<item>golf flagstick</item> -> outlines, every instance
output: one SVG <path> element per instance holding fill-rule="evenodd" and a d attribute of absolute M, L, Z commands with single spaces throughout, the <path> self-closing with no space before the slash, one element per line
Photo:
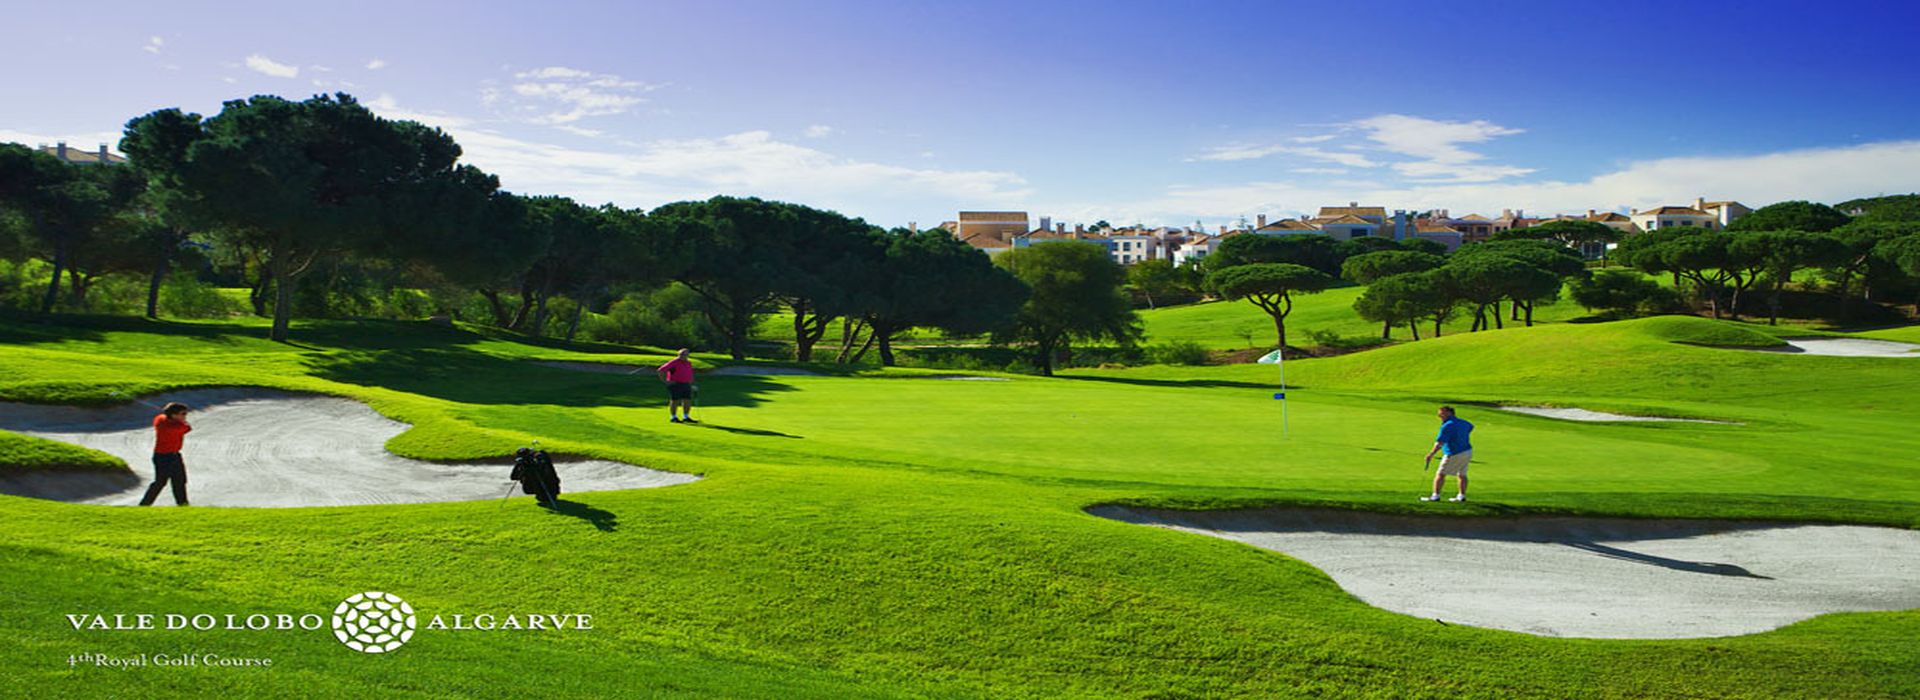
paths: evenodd
<path fill-rule="evenodd" d="M 1288 410 L 1286 395 L 1287 384 L 1285 380 L 1284 363 L 1284 344 L 1275 351 L 1279 354 L 1277 364 L 1279 368 L 1280 380 L 1280 392 L 1279 397 L 1281 402 L 1283 425 L 1283 438 L 1287 437 L 1290 433 Z"/>
<path fill-rule="evenodd" d="M 1280 391 L 1274 394 L 1273 398 L 1281 402 L 1283 429 L 1283 439 L 1290 433 L 1286 398 L 1286 384 L 1284 370 L 1284 348 L 1282 347 L 1258 359 L 1258 363 L 1279 365 L 1280 381 Z"/>

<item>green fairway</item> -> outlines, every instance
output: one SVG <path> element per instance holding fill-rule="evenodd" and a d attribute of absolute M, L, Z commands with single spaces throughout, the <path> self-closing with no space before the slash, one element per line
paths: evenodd
<path fill-rule="evenodd" d="M 404 456 L 446 459 L 498 456 L 535 437 L 554 450 L 706 475 L 702 481 L 672 488 L 566 495 L 577 507 L 550 514 L 520 501 L 266 510 L 85 507 L 0 496 L 0 593 L 3 682 L 48 695 L 366 696 L 1085 697 L 1911 697 L 1920 694 L 1920 611 L 1828 615 L 1761 635 L 1673 641 L 1555 639 L 1449 625 L 1382 611 L 1355 600 L 1317 570 L 1287 557 L 1224 541 L 1100 520 L 1082 511 L 1099 502 L 1201 507 L 1307 503 L 1415 512 L 1436 402 L 1455 402 L 1476 425 L 1476 502 L 1443 512 L 1510 515 L 1545 513 L 1775 518 L 1920 526 L 1918 361 L 1744 352 L 1778 342 L 1765 328 L 1682 316 L 1611 323 L 1558 323 L 1447 337 L 1289 365 L 1288 420 L 1283 433 L 1273 365 L 1075 370 L 1058 377 L 956 382 L 902 370 L 838 376 L 702 376 L 698 426 L 668 425 L 657 380 L 534 366 L 533 359 L 659 364 L 662 352 L 573 351 L 418 323 L 296 324 L 293 344 L 268 343 L 259 325 L 98 320 L 0 325 L 0 400 L 85 404 L 186 386 L 255 385 L 350 396 L 415 427 L 388 444 Z M 350 593 L 392 591 L 425 612 L 592 613 L 594 630 L 568 633 L 422 633 L 391 655 L 357 654 L 322 632 L 73 631 L 64 613 L 327 611 Z M 1272 344 L 1272 326 L 1251 304 L 1219 302 L 1147 312 L 1149 343 L 1181 339 L 1227 349 L 1243 344 L 1231 324 L 1253 325 L 1255 344 Z M 176 673 L 68 667 L 70 653 L 128 654 L 182 648 L 275 659 L 272 670 Z M 1496 411 L 1479 403 L 1563 406 L 1739 423 L 1579 424 Z M 1289 328 L 1378 334 L 1350 311 L 1355 288 L 1303 298 Z M 0 432 L 9 470 L 73 463 L 20 451 Z M 1585 315 L 1565 300 L 1536 312 L 1536 321 Z M 1920 342 L 1910 327 L 1868 336 Z"/>

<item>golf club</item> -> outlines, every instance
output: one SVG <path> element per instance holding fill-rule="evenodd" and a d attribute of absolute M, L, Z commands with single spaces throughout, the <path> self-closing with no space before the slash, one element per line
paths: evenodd
<path fill-rule="evenodd" d="M 519 483 L 510 477 L 507 490 L 500 502 L 500 508 L 504 508 L 505 503 L 510 499 L 514 489 Z M 531 445 L 536 448 L 539 440 L 533 440 Z"/>
<path fill-rule="evenodd" d="M 115 398 L 124 398 L 158 410 L 160 410 L 164 407 L 138 398 L 128 396 L 118 391 L 111 391 L 108 395 Z"/>

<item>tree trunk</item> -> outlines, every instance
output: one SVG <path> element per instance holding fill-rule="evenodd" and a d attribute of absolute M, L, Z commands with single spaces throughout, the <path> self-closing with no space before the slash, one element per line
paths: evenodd
<path fill-rule="evenodd" d="M 1525 323 L 1526 327 L 1531 327 L 1533 324 L 1533 320 L 1534 302 L 1530 301 L 1525 304 Z"/>
<path fill-rule="evenodd" d="M 1769 325 L 1778 325 L 1778 321 L 1781 295 L 1784 284 L 1776 278 L 1776 282 L 1772 291 L 1770 302 L 1770 312 Z"/>
<path fill-rule="evenodd" d="M 1392 324 L 1392 320 L 1385 320 L 1383 323 L 1383 329 L 1382 338 L 1385 339 L 1390 340 L 1390 332 Z"/>
<path fill-rule="evenodd" d="M 71 306 L 77 310 L 86 311 L 86 295 L 94 276 L 84 274 L 76 267 L 68 267 L 69 281 L 69 293 Z"/>
<path fill-rule="evenodd" d="M 1514 300 L 1509 303 L 1510 311 L 1510 316 L 1509 320 L 1517 321 L 1521 320 L 1521 309 L 1520 307 L 1522 303 L 1518 300 Z"/>
<path fill-rule="evenodd" d="M 893 352 L 891 344 L 891 332 L 876 332 L 874 335 L 878 337 L 878 345 L 879 353 L 882 365 L 886 367 L 891 367 L 896 365 L 896 358 Z"/>
<path fill-rule="evenodd" d="M 1043 376 L 1049 377 L 1053 376 L 1053 361 L 1054 341 L 1048 340 L 1043 340 L 1038 343 L 1038 358 L 1041 371 Z"/>
<path fill-rule="evenodd" d="M 494 326 L 501 328 L 510 328 L 511 318 L 497 290 L 482 288 L 476 291 L 488 302 L 494 321 Z"/>
<path fill-rule="evenodd" d="M 797 301 L 790 305 L 794 312 L 793 322 L 795 333 L 795 360 L 801 362 L 811 362 L 815 345 L 822 339 L 831 321 L 830 317 L 822 316 L 816 308 L 810 318 L 806 312 L 811 305 L 803 301 Z"/>
<path fill-rule="evenodd" d="M 1418 320 L 1409 320 L 1409 327 L 1413 340 L 1417 341 L 1421 339 L 1418 328 Z"/>
<path fill-rule="evenodd" d="M 1287 337 L 1284 316 L 1274 314 L 1273 318 L 1277 333 L 1279 348 L 1283 349 L 1287 347 Z"/>
<path fill-rule="evenodd" d="M 65 270 L 67 259 L 66 244 L 63 242 L 56 244 L 51 278 L 41 308 L 42 313 L 49 313 L 53 310 L 60 288 L 61 277 Z"/>
<path fill-rule="evenodd" d="M 1434 331 L 1433 336 L 1437 338 L 1442 337 L 1442 333 L 1443 319 L 1439 316 L 1435 316 L 1434 321 Z"/>
<path fill-rule="evenodd" d="M 573 313 L 565 335 L 565 341 L 572 344 L 584 313 L 585 303 L 576 303 L 576 307 Z"/>
<path fill-rule="evenodd" d="M 166 257 L 162 257 L 151 275 L 146 306 L 146 318 L 157 320 L 157 306 L 159 293 L 164 280 L 170 269 L 170 260 Z"/>
<path fill-rule="evenodd" d="M 836 364 L 846 364 L 852 361 L 858 361 L 852 354 L 855 348 L 856 341 L 860 340 L 861 330 L 869 325 L 863 320 L 857 320 L 850 316 L 842 318 L 842 336 L 839 349 L 834 360 Z M 871 334 L 868 334 L 867 343 L 871 344 Z M 864 352 L 864 346 L 860 349 Z"/>
<path fill-rule="evenodd" d="M 259 277 L 249 291 L 249 302 L 256 317 L 262 317 L 267 316 L 268 293 L 267 286 L 273 278 L 270 270 L 264 264 L 260 266 Z"/>
<path fill-rule="evenodd" d="M 736 361 L 744 361 L 747 356 L 747 342 L 752 311 L 751 305 L 736 302 L 732 306 L 726 330 L 728 337 L 731 358 Z"/>
<path fill-rule="evenodd" d="M 532 327 L 529 334 L 537 338 L 545 337 L 544 334 L 547 318 L 549 294 L 541 293 L 534 312 Z"/>
<path fill-rule="evenodd" d="M 295 282 L 288 274 L 288 255 L 277 251 L 270 262 L 275 282 L 275 300 L 270 340 L 277 342 L 287 342 L 288 334 Z"/>
<path fill-rule="evenodd" d="M 533 286 L 530 277 L 522 281 L 521 288 L 520 302 L 507 328 L 514 330 L 520 330 L 526 321 L 529 313 L 532 309 L 534 298 Z"/>
<path fill-rule="evenodd" d="M 857 364 L 863 359 L 865 354 L 875 345 L 875 333 L 868 333 L 866 338 L 859 348 L 847 361 L 848 364 Z"/>

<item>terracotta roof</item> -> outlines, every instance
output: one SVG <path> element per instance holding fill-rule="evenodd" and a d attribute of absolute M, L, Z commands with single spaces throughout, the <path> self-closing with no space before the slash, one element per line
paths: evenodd
<path fill-rule="evenodd" d="M 1467 221 L 1486 222 L 1491 221 L 1477 214 L 1470 214 L 1453 220 L 1460 221 Z"/>
<path fill-rule="evenodd" d="M 1707 202 L 1703 205 L 1709 209 L 1713 209 L 1724 208 L 1730 206 L 1745 206 L 1736 201 L 1717 201 L 1715 202 Z"/>
<path fill-rule="evenodd" d="M 962 241 L 974 247 L 983 249 L 992 248 L 1003 248 L 1010 247 L 1010 243 L 996 234 L 989 232 L 979 232 L 965 236 Z"/>
<path fill-rule="evenodd" d="M 1650 210 L 1637 212 L 1636 215 L 1677 216 L 1690 216 L 1711 217 L 1707 213 L 1691 207 L 1679 206 L 1663 206 Z"/>
<path fill-rule="evenodd" d="M 1629 217 L 1615 212 L 1608 212 L 1580 218 L 1579 220 L 1598 222 L 1625 222 L 1630 221 Z M 1567 217 L 1570 219 L 1574 217 Z"/>
<path fill-rule="evenodd" d="M 1282 219 L 1258 228 L 1259 231 L 1278 230 L 1312 230 L 1316 228 L 1307 222 L 1291 219 Z"/>
<path fill-rule="evenodd" d="M 1337 218 L 1344 215 L 1359 216 L 1371 216 L 1386 217 L 1385 207 L 1367 207 L 1355 206 L 1353 207 L 1320 207 L 1319 212 L 1319 218 Z"/>
<path fill-rule="evenodd" d="M 959 221 L 968 223 L 983 222 L 999 222 L 1016 220 L 1024 223 L 1027 219 L 1027 213 L 1020 211 L 961 211 L 959 215 Z"/>
<path fill-rule="evenodd" d="M 1461 232 L 1448 226 L 1431 224 L 1421 224 L 1416 227 L 1416 234 L 1437 233 L 1443 233 L 1461 234 Z"/>
<path fill-rule="evenodd" d="M 1352 214 L 1349 214 L 1335 218 L 1329 219 L 1323 221 L 1316 219 L 1316 223 L 1327 224 L 1338 224 L 1347 225 L 1352 224 L 1371 225 L 1375 225 L 1374 222 L 1368 221 Z"/>

